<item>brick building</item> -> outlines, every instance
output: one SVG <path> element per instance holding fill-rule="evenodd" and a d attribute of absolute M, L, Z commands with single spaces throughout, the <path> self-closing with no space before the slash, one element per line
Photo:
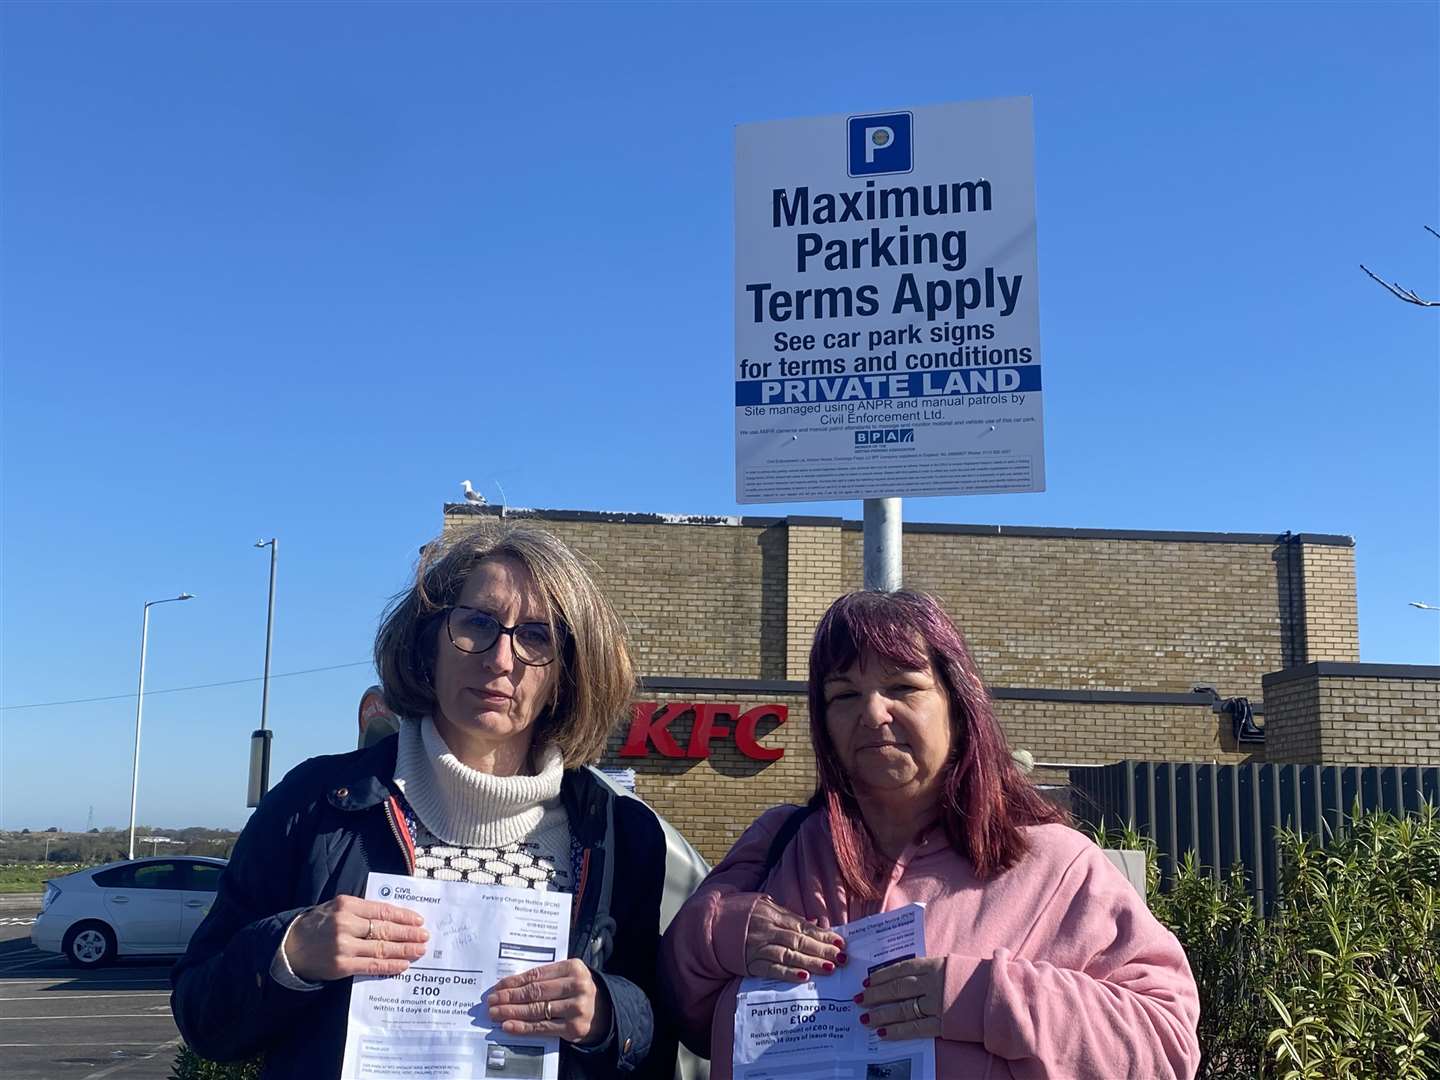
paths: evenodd
<path fill-rule="evenodd" d="M 1134 758 L 1199 761 L 1361 761 L 1440 764 L 1440 668 L 1359 664 L 1353 539 L 1334 535 L 1138 532 L 914 523 L 904 526 L 905 587 L 937 594 L 966 633 L 1013 746 L 1031 751 L 1040 782 L 1061 778 L 1060 766 Z M 639 732 L 628 722 L 615 731 L 602 765 L 635 770 L 636 789 L 714 860 L 765 807 L 806 798 L 814 786 L 803 684 L 812 629 L 829 603 L 863 579 L 860 523 L 821 517 L 709 517 L 512 509 L 458 504 L 445 506 L 446 533 L 494 516 L 529 520 L 559 535 L 593 562 L 598 579 L 630 627 L 642 684 Z M 1237 740 L 1239 710 L 1222 711 L 1223 700 L 1247 698 L 1265 735 Z"/>

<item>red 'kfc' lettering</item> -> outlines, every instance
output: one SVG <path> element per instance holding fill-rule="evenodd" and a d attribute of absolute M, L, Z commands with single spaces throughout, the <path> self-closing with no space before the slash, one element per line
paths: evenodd
<path fill-rule="evenodd" d="M 750 758 L 763 761 L 774 761 L 783 756 L 783 749 L 765 747 L 758 742 L 756 735 L 759 722 L 766 717 L 775 717 L 778 725 L 784 723 L 789 712 L 785 705 L 761 705 L 749 710 L 739 717 L 735 732 L 735 741 L 741 752 Z"/>
<path fill-rule="evenodd" d="M 704 759 L 710 756 L 713 740 L 732 735 L 740 752 L 751 759 L 768 762 L 783 757 L 784 749 L 767 747 L 758 742 L 757 731 L 760 721 L 773 718 L 777 725 L 786 721 L 789 712 L 785 705 L 769 704 L 754 707 L 742 713 L 739 706 L 713 703 L 672 703 L 640 702 L 633 705 L 633 718 L 625 741 L 619 751 L 620 757 L 646 757 L 654 748 L 662 757 Z M 670 722 L 688 712 L 693 712 L 694 718 L 688 743 L 683 749 L 669 729 Z M 736 719 L 733 726 L 716 722 L 721 718 Z"/>
<path fill-rule="evenodd" d="M 635 703 L 632 724 L 625 743 L 618 753 L 623 757 L 646 757 L 651 741 L 663 756 L 677 758 L 684 757 L 685 753 L 668 730 L 668 724 L 679 713 L 672 710 L 661 718 L 656 718 L 657 711 L 664 713 L 670 708 L 653 702 Z"/>

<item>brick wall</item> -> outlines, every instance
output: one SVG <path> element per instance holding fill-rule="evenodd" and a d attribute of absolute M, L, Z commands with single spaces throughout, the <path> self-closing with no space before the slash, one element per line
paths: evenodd
<path fill-rule="evenodd" d="M 1319 661 L 1358 662 L 1359 655 L 1357 597 L 1353 548 L 1304 544 L 1301 549 L 1304 586 L 1306 662 Z"/>
<path fill-rule="evenodd" d="M 1356 640 L 1353 553 L 1346 538 L 1014 530 L 912 524 L 905 532 L 905 585 L 937 593 L 967 633 L 1013 747 L 1028 749 L 1038 761 L 1102 763 L 1126 758 L 1234 762 L 1265 759 L 1264 747 L 1235 746 L 1228 717 L 1211 711 L 1208 697 L 1188 693 L 1196 683 L 1211 683 L 1222 695 L 1261 698 L 1263 676 L 1314 647 L 1342 655 Z M 680 691 L 642 694 L 642 700 L 788 705 L 790 720 L 762 740 L 787 751 L 776 763 L 757 762 L 741 754 L 731 738 L 715 739 L 710 759 L 620 758 L 626 724 L 613 735 L 604 764 L 637 769 L 637 791 L 685 832 L 707 857 L 717 860 L 764 808 L 807 798 L 814 783 L 802 681 L 814 626 L 835 596 L 860 584 L 863 560 L 859 524 L 824 518 L 689 518 L 548 511 L 510 511 L 562 536 L 594 564 L 597 578 L 630 627 L 640 676 L 682 682 Z M 475 509 L 447 506 L 446 531 L 474 523 Z M 741 683 L 724 692 L 683 687 L 683 680 L 709 678 Z M 680 717 L 671 729 L 684 744 L 692 718 Z M 743 685 L 759 680 L 790 681 L 780 690 Z M 1041 770 L 1038 783 L 1064 778 Z"/>
<path fill-rule="evenodd" d="M 1225 696 L 1260 697 L 1260 676 L 1282 665 L 1282 630 L 1273 547 L 1267 544 L 918 534 L 906 536 L 904 579 L 907 587 L 936 593 L 963 629 L 988 680 L 994 685 L 1089 689 L 1188 691 L 1198 683 L 1211 683 Z M 846 536 L 858 549 L 858 533 Z"/>
<path fill-rule="evenodd" d="M 1267 749 L 1269 760 L 1303 763 L 1440 765 L 1440 667 L 1403 666 L 1317 662 L 1265 677 Z"/>
<path fill-rule="evenodd" d="M 1199 682 L 1214 685 L 1223 696 L 1261 697 L 1261 675 L 1291 665 L 1287 640 L 1311 659 L 1351 659 L 1357 646 L 1353 549 L 1343 537 L 1324 544 L 1303 536 L 1302 555 L 1288 568 L 1278 538 L 1216 534 L 1135 534 L 1054 530 L 965 531 L 965 527 L 910 525 L 905 532 L 905 585 L 937 594 L 965 631 L 988 682 L 998 686 L 1186 692 Z M 595 563 L 598 577 L 632 630 L 641 675 L 803 679 L 811 634 L 820 615 L 836 596 L 862 582 L 861 533 L 855 523 L 823 518 L 673 518 L 546 511 L 511 511 L 561 535 Z M 449 506 L 447 531 L 475 520 L 471 507 Z M 1311 626 L 1314 649 L 1302 640 Z"/>
<path fill-rule="evenodd" d="M 1230 764 L 1267 761 L 1266 745 L 1236 744 L 1229 715 L 1215 713 L 1207 703 L 1177 704 L 1145 701 L 1142 694 L 1133 699 L 1105 702 L 1005 699 L 995 701 L 995 710 L 1013 748 L 1030 750 L 1036 760 L 1072 764 L 1104 764 L 1123 759 L 1185 761 Z"/>
<path fill-rule="evenodd" d="M 786 675 L 788 679 L 803 680 L 807 675 L 810 644 L 816 625 L 834 600 L 848 590 L 842 567 L 842 535 L 838 520 L 822 525 L 823 519 L 816 519 L 817 524 L 800 524 L 793 520 L 789 524 L 787 611 L 788 638 Z"/>
<path fill-rule="evenodd" d="M 1319 763 L 1323 761 L 1319 685 L 1318 679 L 1266 680 L 1264 687 L 1265 698 L 1266 760 L 1277 763 Z"/>

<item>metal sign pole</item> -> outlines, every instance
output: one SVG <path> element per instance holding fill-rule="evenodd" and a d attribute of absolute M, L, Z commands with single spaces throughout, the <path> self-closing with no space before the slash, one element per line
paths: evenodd
<path fill-rule="evenodd" d="M 868 590 L 895 591 L 902 588 L 902 498 L 873 498 L 864 500 L 863 535 L 863 550 L 864 588 Z"/>

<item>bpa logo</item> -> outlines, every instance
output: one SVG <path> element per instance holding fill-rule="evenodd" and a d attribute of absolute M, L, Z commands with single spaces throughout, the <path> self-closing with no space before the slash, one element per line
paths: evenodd
<path fill-rule="evenodd" d="M 856 431 L 854 435 L 854 446 L 882 446 L 886 445 L 911 444 L 915 443 L 915 428 L 882 428 Z"/>
<path fill-rule="evenodd" d="M 913 167 L 912 142 L 912 112 L 852 116 L 848 120 L 848 172 L 850 176 L 861 176 L 911 172 Z"/>

